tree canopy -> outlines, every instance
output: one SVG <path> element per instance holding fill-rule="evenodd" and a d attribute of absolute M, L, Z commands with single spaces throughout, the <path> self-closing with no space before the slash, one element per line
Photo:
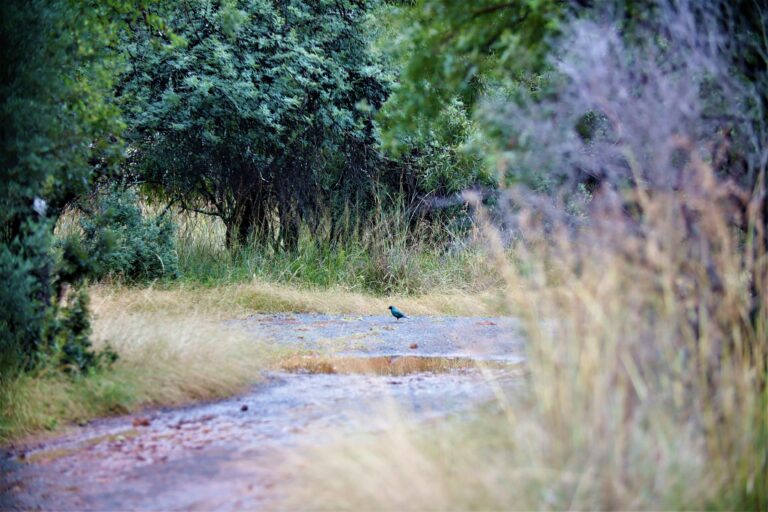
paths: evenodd
<path fill-rule="evenodd" d="M 296 242 L 300 222 L 315 220 L 321 209 L 363 200 L 378 172 L 379 157 L 373 115 L 388 96 L 390 75 L 369 50 L 366 27 L 370 22 L 370 8 L 355 1 L 268 1 L 258 0 L 219 2 L 192 0 L 158 11 L 174 35 L 156 40 L 143 25 L 135 28 L 126 43 L 131 65 L 117 90 L 130 128 L 127 135 L 134 152 L 131 159 L 137 177 L 159 187 L 186 207 L 221 217 L 226 224 L 228 243 L 245 241 L 248 236 L 267 237 L 290 246 Z"/>

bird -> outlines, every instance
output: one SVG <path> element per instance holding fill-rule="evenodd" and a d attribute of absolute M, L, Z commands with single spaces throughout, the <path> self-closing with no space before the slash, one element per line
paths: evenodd
<path fill-rule="evenodd" d="M 393 316 L 398 320 L 402 318 L 408 318 L 408 317 L 394 306 L 390 305 L 388 308 Z"/>

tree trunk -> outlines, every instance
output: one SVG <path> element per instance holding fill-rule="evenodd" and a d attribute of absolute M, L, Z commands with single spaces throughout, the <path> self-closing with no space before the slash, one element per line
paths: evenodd
<path fill-rule="evenodd" d="M 256 241 L 262 241 L 267 234 L 267 219 L 265 205 L 261 197 L 255 196 L 256 197 L 243 198 L 239 203 L 233 216 L 225 222 L 226 228 L 226 245 L 228 249 L 244 246 L 248 243 L 250 238 Z"/>

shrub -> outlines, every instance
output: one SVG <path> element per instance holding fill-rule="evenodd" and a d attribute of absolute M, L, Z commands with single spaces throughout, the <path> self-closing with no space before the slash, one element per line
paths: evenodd
<path fill-rule="evenodd" d="M 48 270 L 50 261 L 47 254 L 49 239 L 45 223 L 28 221 L 23 226 L 20 234 L 7 243 L 5 239 L 0 244 L 0 325 L 0 375 L 22 368 L 31 368 L 36 362 L 43 343 L 42 332 L 48 307 L 47 296 L 50 292 Z"/>
<path fill-rule="evenodd" d="M 70 237 L 55 243 L 51 252 L 49 225 L 31 222 L 26 228 L 32 233 L 8 245 L 0 245 L 0 280 L 5 284 L 0 290 L 0 374 L 12 374 L 20 370 L 32 370 L 44 364 L 61 368 L 68 372 L 74 371 L 82 373 L 114 361 L 118 356 L 108 348 L 101 352 L 94 351 L 89 340 L 88 297 L 81 285 L 92 272 L 90 258 L 77 237 Z"/>
<path fill-rule="evenodd" d="M 81 289 L 72 294 L 71 304 L 57 308 L 56 315 L 48 324 L 51 328 L 50 339 L 54 342 L 50 354 L 53 363 L 67 372 L 87 373 L 89 370 L 111 365 L 118 357 L 109 344 L 102 350 L 97 352 L 92 347 L 90 338 L 91 330 L 88 308 L 88 295 L 85 289 Z"/>
<path fill-rule="evenodd" d="M 117 276 L 129 282 L 134 282 L 169 277 L 174 278 L 178 276 L 178 258 L 175 248 L 175 226 L 169 217 L 162 215 L 144 217 L 139 206 L 137 194 L 131 190 L 121 190 L 116 188 L 96 197 L 94 210 L 82 219 L 80 224 L 84 234 L 84 243 L 94 262 L 94 271 L 96 279 L 111 276 Z"/>

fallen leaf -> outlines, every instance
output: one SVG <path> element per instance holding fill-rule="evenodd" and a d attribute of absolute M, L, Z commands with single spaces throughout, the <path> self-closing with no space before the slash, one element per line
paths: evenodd
<path fill-rule="evenodd" d="M 416 349 L 418 348 L 418 344 L 417 343 L 413 343 L 408 347 L 411 349 Z"/>
<path fill-rule="evenodd" d="M 145 427 L 150 425 L 150 419 L 145 417 L 141 418 L 136 417 L 132 421 L 132 425 L 135 427 L 141 426 L 145 426 Z"/>

